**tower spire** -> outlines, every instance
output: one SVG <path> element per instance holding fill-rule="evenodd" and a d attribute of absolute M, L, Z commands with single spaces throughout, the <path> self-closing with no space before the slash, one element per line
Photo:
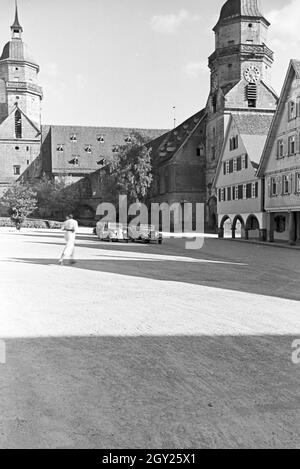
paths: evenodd
<path fill-rule="evenodd" d="M 18 16 L 18 5 L 17 0 L 15 0 L 15 17 L 13 25 L 11 26 L 12 34 L 12 38 L 15 39 L 21 39 L 21 35 L 23 31 L 23 29 L 21 25 L 20 24 Z"/>

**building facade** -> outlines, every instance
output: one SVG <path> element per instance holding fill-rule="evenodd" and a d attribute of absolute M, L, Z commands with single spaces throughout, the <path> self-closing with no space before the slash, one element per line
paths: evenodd
<path fill-rule="evenodd" d="M 15 20 L 11 28 L 12 38 L 4 47 L 0 60 L 0 195 L 12 183 L 25 174 L 31 178 L 37 176 L 37 166 L 40 154 L 41 132 L 41 102 L 43 95 L 42 90 L 38 83 L 39 66 L 32 56 L 27 46 L 22 39 L 23 30 L 18 18 L 18 11 L 16 7 Z"/>
<path fill-rule="evenodd" d="M 270 130 L 258 173 L 260 177 L 264 179 L 265 190 L 264 205 L 267 216 L 267 224 L 268 238 L 269 242 L 280 241 L 287 241 L 291 244 L 300 243 L 300 61 L 293 59 L 290 63 L 277 110 Z"/>
<path fill-rule="evenodd" d="M 262 240 L 266 240 L 266 215 L 264 211 L 263 196 L 264 189 L 263 180 L 257 177 L 257 171 L 268 133 L 272 120 L 272 115 L 268 114 L 257 116 L 250 116 L 241 113 L 232 115 L 229 122 L 217 169 L 214 185 L 218 199 L 217 205 L 219 234 L 220 239 L 225 236 L 234 238 L 239 236 L 248 239 L 254 238 Z"/>

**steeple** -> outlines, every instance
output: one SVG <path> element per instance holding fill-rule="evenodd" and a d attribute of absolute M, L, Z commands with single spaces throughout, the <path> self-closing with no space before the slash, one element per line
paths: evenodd
<path fill-rule="evenodd" d="M 23 30 L 22 26 L 20 24 L 18 16 L 18 7 L 17 0 L 16 0 L 15 7 L 15 19 L 13 25 L 11 26 L 12 34 L 12 39 L 21 39 L 22 34 Z"/>

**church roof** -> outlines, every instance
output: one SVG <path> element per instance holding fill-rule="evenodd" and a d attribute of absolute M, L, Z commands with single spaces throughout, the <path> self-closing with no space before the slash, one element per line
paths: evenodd
<path fill-rule="evenodd" d="M 178 151 L 196 129 L 206 114 L 205 109 L 202 109 L 174 129 L 165 134 L 161 136 L 157 139 L 151 142 L 152 151 L 152 155 L 155 162 L 160 164 L 168 161 L 173 158 Z"/>
<path fill-rule="evenodd" d="M 28 47 L 25 43 L 20 40 L 17 41 L 15 40 L 10 41 L 4 46 L 2 54 L 0 58 L 0 61 L 5 60 L 9 60 L 21 62 L 28 62 L 32 64 L 37 65 L 37 61 L 33 57 Z"/>
<path fill-rule="evenodd" d="M 218 24 L 223 21 L 229 19 L 243 17 L 247 17 L 262 18 L 269 24 L 265 18 L 262 12 L 259 0 L 228 0 L 222 7 Z"/>

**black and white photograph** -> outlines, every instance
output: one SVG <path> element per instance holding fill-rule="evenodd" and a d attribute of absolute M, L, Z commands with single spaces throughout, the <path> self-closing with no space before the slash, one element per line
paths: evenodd
<path fill-rule="evenodd" d="M 0 31 L 0 450 L 72 450 L 74 461 L 86 449 L 95 466 L 200 465 L 204 450 L 300 449 L 300 0 L 1 0 Z"/>

